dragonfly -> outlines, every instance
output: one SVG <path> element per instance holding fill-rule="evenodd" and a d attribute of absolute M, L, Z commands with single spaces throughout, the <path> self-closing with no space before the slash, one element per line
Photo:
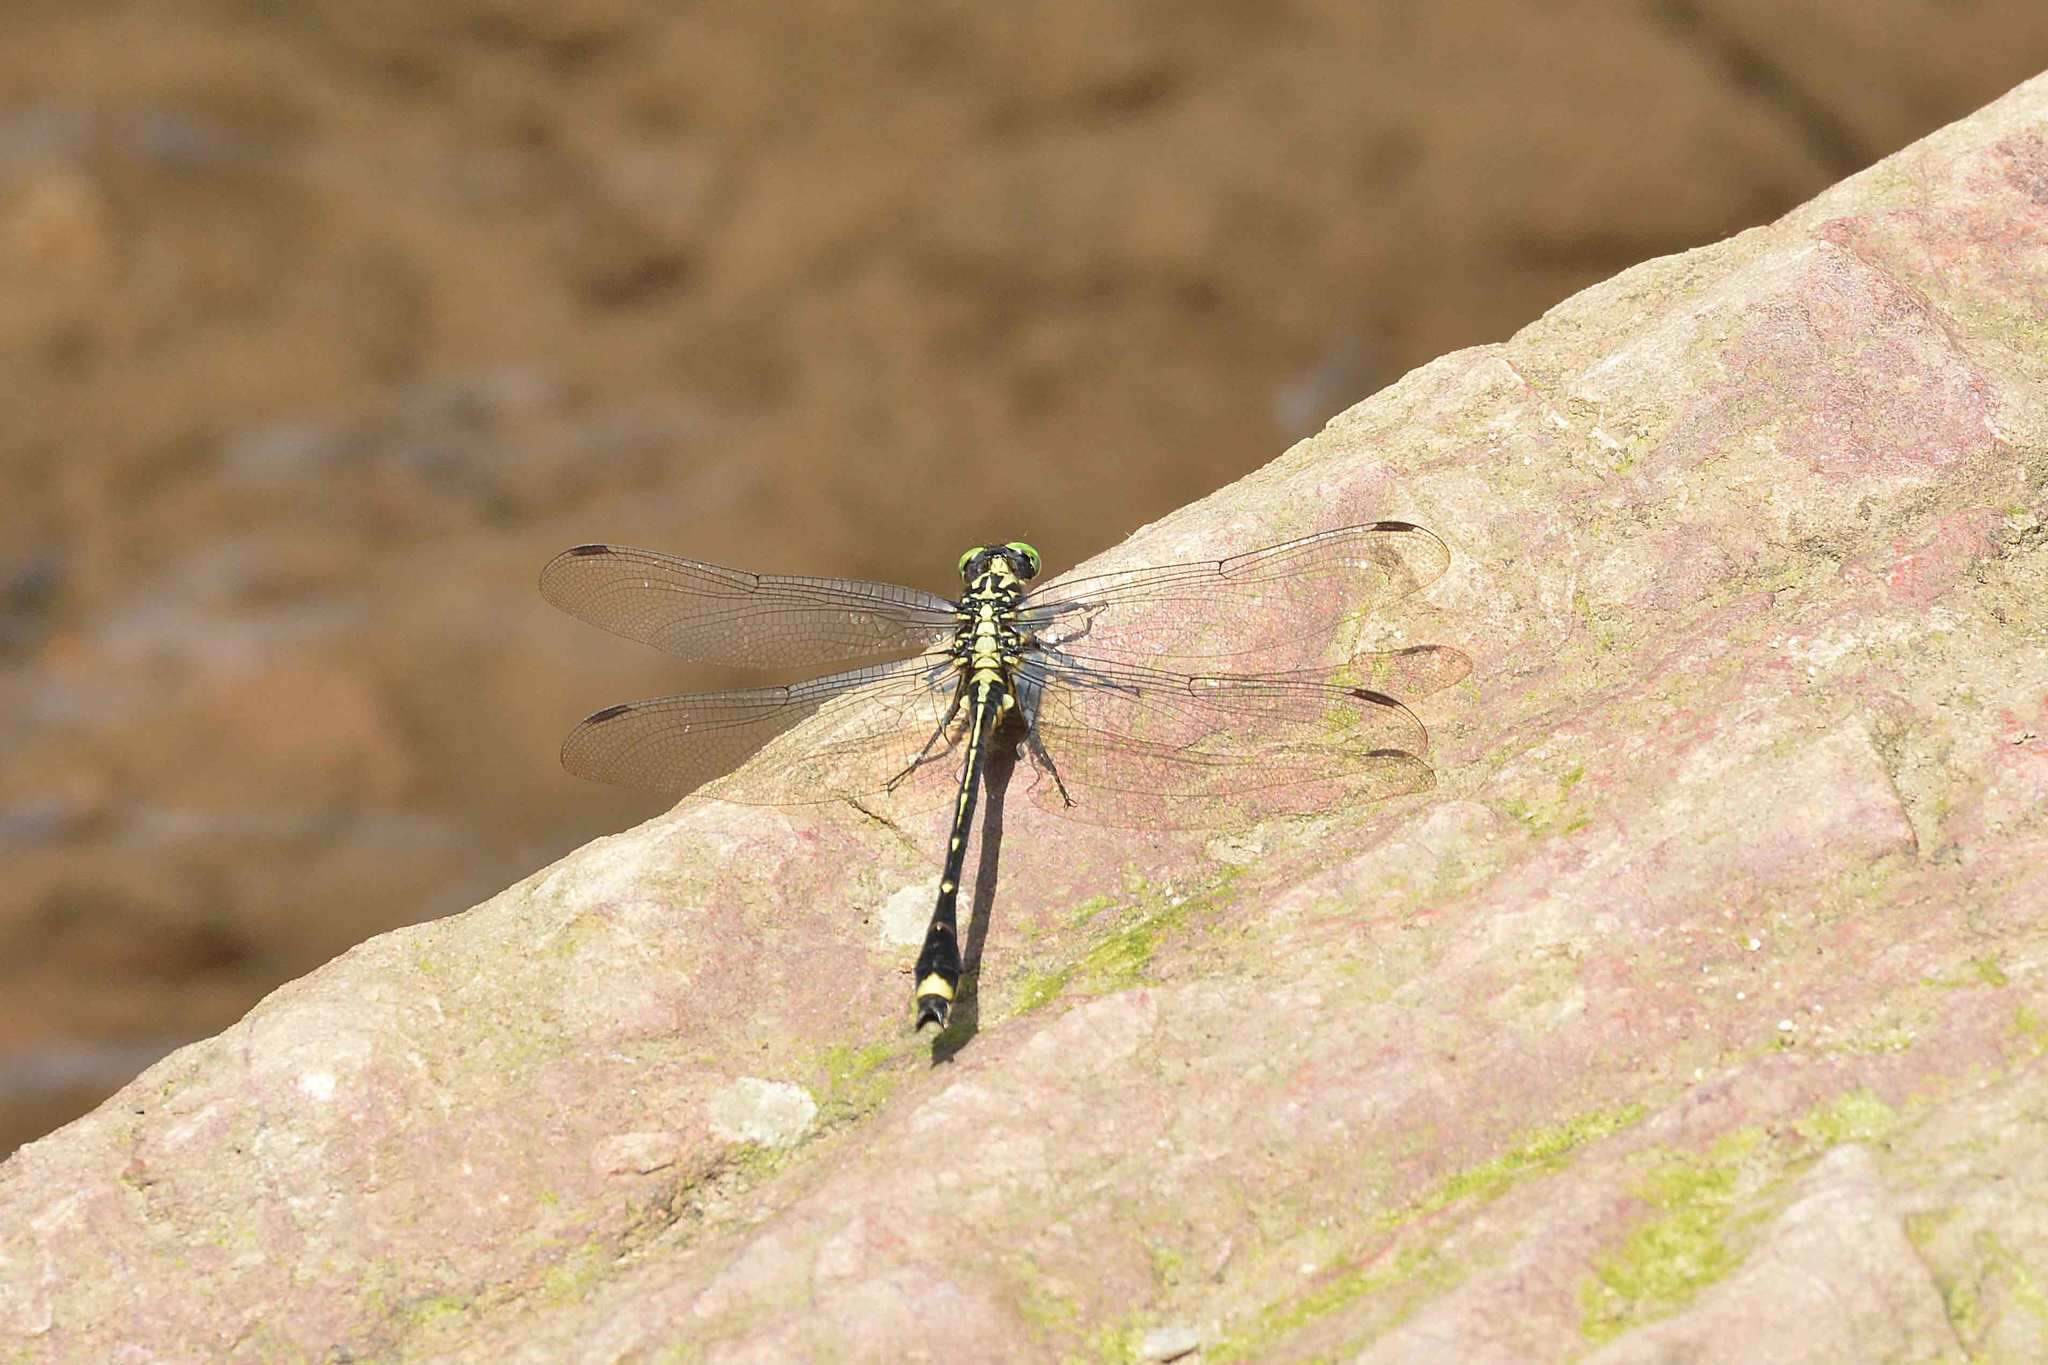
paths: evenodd
<path fill-rule="evenodd" d="M 780 671 L 871 661 L 792 684 L 684 694 L 607 706 L 577 724 L 562 746 L 562 764 L 576 776 L 675 797 L 692 792 L 752 806 L 847 800 L 874 814 L 928 812 L 950 799 L 949 833 L 934 909 L 913 973 L 915 1028 L 945 1027 L 963 977 L 956 903 L 979 788 L 996 745 L 1030 770 L 1032 802 L 1061 816 L 1112 826 L 1176 829 L 1332 811 L 1429 788 L 1426 729 L 1403 702 L 1455 684 L 1471 667 L 1459 650 L 1435 645 L 1353 652 L 1336 664 L 1322 663 L 1379 608 L 1438 579 L 1451 559 L 1443 540 L 1412 522 L 1382 521 L 1331 529 L 1225 558 L 1057 578 L 1040 586 L 1041 554 L 1025 541 L 974 546 L 959 556 L 960 596 L 859 579 L 758 574 L 634 547 L 595 543 L 569 548 L 545 566 L 539 586 L 546 600 L 589 623 L 696 663 Z"/>

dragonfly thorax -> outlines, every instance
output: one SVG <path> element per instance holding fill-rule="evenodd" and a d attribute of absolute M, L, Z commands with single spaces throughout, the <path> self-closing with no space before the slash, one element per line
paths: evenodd
<path fill-rule="evenodd" d="M 1014 624 L 1018 605 L 1029 581 L 1041 568 L 1037 551 L 1021 541 L 975 548 L 962 555 L 960 565 L 965 589 L 956 613 L 959 624 L 954 647 L 955 656 L 976 695 L 1006 699 L 1011 690 L 1018 638 Z"/>
<path fill-rule="evenodd" d="M 1015 626 L 1017 606 L 1026 587 L 1022 579 L 1010 569 L 1007 557 L 998 555 L 982 573 L 970 582 L 960 604 L 953 654 L 971 692 L 1008 710 L 1020 639 Z"/>

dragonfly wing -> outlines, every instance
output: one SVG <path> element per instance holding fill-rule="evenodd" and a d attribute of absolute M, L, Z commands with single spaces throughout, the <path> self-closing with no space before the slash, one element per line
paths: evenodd
<path fill-rule="evenodd" d="M 1035 735 L 1030 754 L 1042 769 L 1033 800 L 1073 818 L 1116 826 L 1204 827 L 1273 815 L 1327 812 L 1428 788 L 1434 779 L 1424 759 L 1428 735 L 1418 719 L 1395 698 L 1362 686 L 1331 685 L 1302 675 L 1189 675 L 1055 653 L 1020 668 L 1020 699 Z"/>
<path fill-rule="evenodd" d="M 591 624 L 695 662 L 769 669 L 804 667 L 839 660 L 920 651 L 950 636 L 957 624 L 953 602 L 918 589 L 862 580 L 756 574 L 632 547 L 592 544 L 575 547 L 552 560 L 542 572 L 539 588 L 548 601 Z"/>
<path fill-rule="evenodd" d="M 952 739 L 942 728 L 950 709 L 957 671 L 949 655 L 934 653 L 896 663 L 868 666 L 789 686 L 670 696 L 604 708 L 578 725 L 562 746 L 563 766 L 577 776 L 677 797 L 711 783 L 706 794 L 746 804 L 776 805 L 813 803 L 886 790 L 931 740 L 928 761 L 897 787 L 907 795 L 935 785 L 926 769 L 945 765 L 929 756 L 951 753 Z"/>
<path fill-rule="evenodd" d="M 1331 530 L 1219 560 L 1119 571 L 1050 583 L 1020 608 L 1019 626 L 1053 646 L 1072 646 L 1098 657 L 1233 661 L 1322 658 L 1344 624 L 1436 580 L 1449 564 L 1449 550 L 1432 532 L 1406 522 L 1386 521 Z"/>

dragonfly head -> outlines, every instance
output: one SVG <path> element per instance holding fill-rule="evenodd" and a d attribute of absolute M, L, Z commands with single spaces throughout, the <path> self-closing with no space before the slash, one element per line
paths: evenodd
<path fill-rule="evenodd" d="M 964 552 L 959 561 L 959 569 L 964 583 L 971 585 L 990 570 L 999 559 L 1007 564 L 1011 574 L 1021 581 L 1029 581 L 1037 575 L 1041 566 L 1040 555 L 1033 546 L 1023 542 L 1010 542 L 1005 544 L 979 546 Z"/>

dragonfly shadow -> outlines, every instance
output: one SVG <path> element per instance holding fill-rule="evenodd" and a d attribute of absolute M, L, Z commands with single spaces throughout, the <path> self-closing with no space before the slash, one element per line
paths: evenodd
<path fill-rule="evenodd" d="M 984 805 L 969 921 L 964 939 L 961 985 L 946 1028 L 932 1040 L 931 1056 L 934 1067 L 949 1061 L 967 1046 L 979 1031 L 979 983 L 981 956 L 991 920 L 999 874 L 1006 795 L 1017 765 L 1017 737 L 1006 732 L 994 736 L 984 763 Z"/>

